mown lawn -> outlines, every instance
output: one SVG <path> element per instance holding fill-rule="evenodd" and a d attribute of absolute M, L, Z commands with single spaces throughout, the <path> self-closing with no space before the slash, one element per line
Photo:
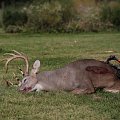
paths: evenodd
<path fill-rule="evenodd" d="M 74 95 L 74 94 L 61 91 L 55 92 L 45 92 L 35 93 L 23 94 L 17 91 L 17 88 L 13 87 L 7 87 L 4 79 L 9 80 L 13 80 L 13 72 L 17 73 L 17 76 L 21 78 L 20 71 L 19 73 L 18 66 L 23 67 L 25 62 L 21 61 L 17 61 L 13 62 L 9 65 L 9 70 L 7 74 L 5 74 L 4 65 L 5 62 L 1 61 L 0 64 L 0 120 L 120 120 L 120 94 L 106 93 L 99 89 L 95 94 L 87 95 Z M 61 67 L 70 62 L 78 59 L 87 58 L 93 58 L 101 60 L 105 60 L 110 54 L 114 54 L 120 58 L 120 33 L 108 33 L 94 34 L 89 34 L 0 34 L 0 61 L 6 56 L 3 56 L 4 53 L 9 52 L 14 49 L 18 51 L 23 52 L 29 57 L 31 67 L 33 62 L 37 59 L 41 60 L 41 71 L 50 70 L 55 69 Z"/>

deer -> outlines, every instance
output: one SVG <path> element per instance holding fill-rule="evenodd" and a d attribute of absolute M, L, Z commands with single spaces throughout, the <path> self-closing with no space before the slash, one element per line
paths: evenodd
<path fill-rule="evenodd" d="M 31 71 L 29 71 L 29 66 L 28 57 L 23 53 L 14 50 L 10 53 L 6 53 L 9 57 L 6 58 L 5 69 L 8 70 L 8 65 L 10 62 L 11 61 L 15 59 L 23 59 L 25 62 L 25 70 L 23 71 L 20 69 L 23 76 L 23 79 L 19 82 L 18 87 L 18 89 L 20 92 L 27 93 L 34 91 L 40 92 L 41 91 L 66 91 L 70 92 L 74 94 L 88 94 L 96 92 L 96 91 L 98 88 L 102 88 L 104 91 L 114 93 L 119 93 L 120 91 L 120 79 L 116 76 L 117 70 L 109 64 L 108 65 L 108 60 L 107 62 L 94 59 L 82 59 L 74 61 L 66 65 L 63 65 L 65 66 L 54 70 L 48 71 L 39 72 L 39 71 L 41 64 L 40 60 L 36 60 L 33 64 Z"/>

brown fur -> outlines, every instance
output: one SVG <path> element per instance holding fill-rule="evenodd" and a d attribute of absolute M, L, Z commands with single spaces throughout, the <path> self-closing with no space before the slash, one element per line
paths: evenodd
<path fill-rule="evenodd" d="M 87 69 L 86 70 L 90 72 L 94 72 L 96 74 L 102 74 L 111 73 L 111 71 L 110 71 L 106 68 L 101 67 L 97 66 L 89 66 L 85 68 Z"/>

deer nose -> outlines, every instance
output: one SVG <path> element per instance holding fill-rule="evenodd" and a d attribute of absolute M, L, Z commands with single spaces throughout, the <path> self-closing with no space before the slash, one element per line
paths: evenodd
<path fill-rule="evenodd" d="M 22 92 L 28 92 L 33 88 L 31 87 L 26 87 L 24 88 L 20 88 L 19 91 Z"/>

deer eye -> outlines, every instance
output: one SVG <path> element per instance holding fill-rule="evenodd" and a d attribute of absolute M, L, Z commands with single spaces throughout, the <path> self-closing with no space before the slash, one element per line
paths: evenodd
<path fill-rule="evenodd" d="M 24 79 L 23 83 L 24 82 L 25 83 L 27 79 Z"/>

